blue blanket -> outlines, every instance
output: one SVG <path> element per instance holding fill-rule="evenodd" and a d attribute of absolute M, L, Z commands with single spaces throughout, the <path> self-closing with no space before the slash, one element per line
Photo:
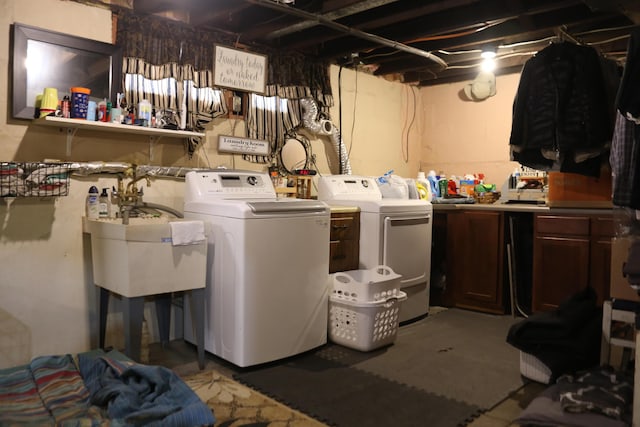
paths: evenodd
<path fill-rule="evenodd" d="M 172 371 L 164 367 L 136 364 L 119 352 L 94 351 L 77 355 L 78 366 L 71 355 L 44 356 L 35 358 L 29 364 L 12 368 L 0 370 L 0 426 L 21 426 L 92 427 L 105 426 L 114 427 L 138 425 L 180 427 L 213 426 L 215 419 L 211 409 Z"/>
<path fill-rule="evenodd" d="M 132 425 L 180 427 L 205 426 L 214 425 L 215 419 L 212 412 L 188 386 L 172 371 L 164 367 L 139 364 L 119 358 L 112 358 L 107 355 L 99 356 L 92 354 L 79 354 L 78 359 L 79 369 L 89 393 L 92 404 L 105 408 L 112 425 Z"/>

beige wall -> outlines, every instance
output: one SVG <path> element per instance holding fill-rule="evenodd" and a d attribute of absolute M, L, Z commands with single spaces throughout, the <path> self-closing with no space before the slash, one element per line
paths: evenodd
<path fill-rule="evenodd" d="M 422 88 L 420 93 L 424 107 L 422 111 L 425 131 L 422 140 L 420 169 L 425 172 L 433 170 L 437 173 L 443 172 L 447 176 L 453 175 L 458 176 L 467 174 L 484 173 L 486 177 L 485 182 L 497 184 L 498 189 L 518 164 L 509 160 L 509 139 L 511 128 L 512 107 L 519 80 L 519 73 L 497 77 L 496 95 L 480 102 L 469 102 L 461 93 L 466 83 L 454 83 Z"/>
<path fill-rule="evenodd" d="M 350 162 L 353 174 L 378 176 L 392 169 L 400 176 L 415 177 L 419 169 L 443 171 L 448 174 L 483 172 L 491 179 L 504 178 L 512 168 L 508 161 L 507 147 L 510 107 L 517 80 L 513 75 L 498 79 L 498 96 L 480 103 L 463 102 L 456 97 L 463 84 L 438 86 L 420 89 L 388 81 L 363 73 L 332 67 L 331 78 L 336 104 L 331 113 L 332 123 L 342 127 L 344 141 L 350 152 Z M 0 368 L 24 362 L 37 355 L 85 351 L 96 346 L 96 292 L 92 277 L 88 236 L 82 233 L 81 221 L 86 193 L 90 186 L 110 187 L 116 183 L 114 176 L 95 175 L 72 179 L 69 196 L 54 199 L 34 198 L 0 199 L 0 323 L 8 319 L 20 333 L 2 336 L 0 343 Z M 79 130 L 73 138 L 70 156 L 66 154 L 66 133 L 56 128 L 38 126 L 28 121 L 12 119 L 10 109 L 9 62 L 9 24 L 17 22 L 110 43 L 112 35 L 110 11 L 61 0 L 0 0 L 0 79 L 5 89 L 0 92 L 0 161 L 26 161 L 50 159 L 73 161 L 117 161 L 168 166 L 211 167 L 264 170 L 266 166 L 246 162 L 236 155 L 217 153 L 218 135 L 245 135 L 243 121 L 218 119 L 208 125 L 203 143 L 191 159 L 186 156 L 180 139 L 163 138 L 153 143 L 146 137 L 121 134 L 108 134 Z M 145 193 L 145 200 L 182 209 L 182 180 L 155 179 Z M 310 137 L 321 175 L 330 173 L 328 156 L 334 155 L 329 137 Z M 118 345 L 122 338 L 113 333 L 106 343 Z M 118 303 L 111 309 L 117 325 Z M 339 113 L 342 104 L 342 121 Z"/>

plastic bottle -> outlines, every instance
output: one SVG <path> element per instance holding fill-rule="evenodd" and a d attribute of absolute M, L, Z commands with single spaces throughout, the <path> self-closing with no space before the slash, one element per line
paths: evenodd
<path fill-rule="evenodd" d="M 62 117 L 65 118 L 70 118 L 70 108 L 71 104 L 70 103 L 70 99 L 68 95 L 64 95 L 62 102 L 61 100 L 61 105 Z"/>
<path fill-rule="evenodd" d="M 97 186 L 91 186 L 89 190 L 88 194 L 86 198 L 86 209 L 85 216 L 89 219 L 99 219 L 99 192 Z"/>
<path fill-rule="evenodd" d="M 104 99 L 98 103 L 98 113 L 97 120 L 102 122 L 106 122 L 108 117 L 107 116 L 107 103 L 106 98 Z"/>
<path fill-rule="evenodd" d="M 99 211 L 98 216 L 105 219 L 110 217 L 110 201 L 108 193 L 108 188 L 103 188 L 101 193 L 99 197 L 98 209 Z"/>
<path fill-rule="evenodd" d="M 439 192 L 438 183 L 438 179 L 436 175 L 435 171 L 432 170 L 428 172 L 427 178 L 431 187 L 432 199 L 440 196 Z"/>
<path fill-rule="evenodd" d="M 140 125 L 142 126 L 151 127 L 151 120 L 152 108 L 151 104 L 148 100 L 144 99 L 138 104 L 138 118 L 140 121 Z"/>
<path fill-rule="evenodd" d="M 433 194 L 431 188 L 431 184 L 427 178 L 426 179 L 425 173 L 420 171 L 418 174 L 416 181 L 416 185 L 420 199 L 430 201 L 433 199 Z"/>
<path fill-rule="evenodd" d="M 512 174 L 511 179 L 511 183 L 510 188 L 514 189 L 517 188 L 518 182 L 519 182 L 520 172 L 519 168 L 515 168 L 513 173 Z"/>
<path fill-rule="evenodd" d="M 441 175 L 439 180 L 438 181 L 438 191 L 439 197 L 444 198 L 446 198 L 448 193 L 448 181 L 445 175 Z"/>

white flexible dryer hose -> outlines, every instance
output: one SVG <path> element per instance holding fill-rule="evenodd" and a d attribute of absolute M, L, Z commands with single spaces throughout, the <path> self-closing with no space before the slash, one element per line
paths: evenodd
<path fill-rule="evenodd" d="M 311 98 L 304 98 L 300 100 L 303 111 L 303 115 L 302 119 L 304 127 L 315 134 L 326 135 L 330 135 L 332 140 L 333 146 L 340 161 L 340 170 L 342 174 L 351 175 L 351 168 L 347 152 L 341 138 L 339 129 L 328 120 L 319 118 L 318 104 Z"/>

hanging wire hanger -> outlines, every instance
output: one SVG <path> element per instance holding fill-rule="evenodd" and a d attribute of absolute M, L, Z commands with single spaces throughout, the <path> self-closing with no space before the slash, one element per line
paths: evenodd
<path fill-rule="evenodd" d="M 559 26 L 561 27 L 556 27 L 554 30 L 556 37 L 557 42 L 569 42 L 573 43 L 577 45 L 581 45 L 582 43 L 575 38 L 568 34 L 566 30 L 566 26 Z"/>

